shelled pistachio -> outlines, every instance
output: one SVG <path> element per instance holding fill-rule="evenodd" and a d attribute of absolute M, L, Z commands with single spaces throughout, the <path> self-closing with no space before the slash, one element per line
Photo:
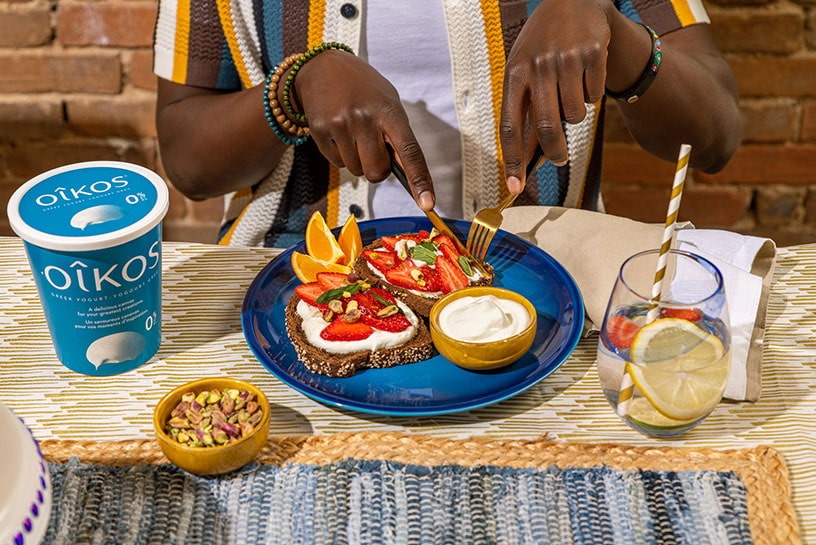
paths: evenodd
<path fill-rule="evenodd" d="M 215 389 L 198 392 L 188 392 L 184 394 L 178 404 L 173 408 L 165 425 L 165 432 L 179 443 L 193 447 L 206 447 L 227 445 L 251 434 L 264 416 L 254 393 L 240 389 L 227 388 L 223 390 Z"/>

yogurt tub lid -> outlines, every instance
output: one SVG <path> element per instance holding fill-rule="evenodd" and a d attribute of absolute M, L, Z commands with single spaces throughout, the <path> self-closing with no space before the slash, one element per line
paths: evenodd
<path fill-rule="evenodd" d="M 169 206 L 169 192 L 166 182 L 155 172 L 135 164 L 113 161 L 91 161 L 68 165 L 50 170 L 31 179 L 18 188 L 10 198 L 7 209 L 10 226 L 22 239 L 38 247 L 63 251 L 84 251 L 108 248 L 134 240 L 154 227 L 164 218 Z"/>

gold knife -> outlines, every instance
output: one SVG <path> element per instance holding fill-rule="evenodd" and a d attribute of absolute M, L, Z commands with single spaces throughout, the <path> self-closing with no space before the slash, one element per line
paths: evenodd
<path fill-rule="evenodd" d="M 449 237 L 452 241 L 461 255 L 465 256 L 468 260 L 478 271 L 482 276 L 487 277 L 491 276 L 485 269 L 481 262 L 472 255 L 439 215 L 433 210 L 425 211 L 426 215 L 436 229 L 441 233 Z M 395 176 L 408 193 L 413 197 L 413 194 L 404 171 L 401 166 L 397 162 L 392 148 L 388 146 L 391 159 L 391 169 Z"/>

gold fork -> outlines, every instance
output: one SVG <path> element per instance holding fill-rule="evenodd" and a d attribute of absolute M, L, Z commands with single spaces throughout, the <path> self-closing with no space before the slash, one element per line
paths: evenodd
<path fill-rule="evenodd" d="M 502 211 L 513 204 L 518 194 L 509 194 L 498 206 L 480 210 L 473 219 L 466 243 L 467 250 L 480 261 L 484 261 L 488 249 L 495 235 L 503 220 Z M 543 154 L 541 147 L 537 146 L 535 152 L 527 165 L 525 182 L 529 178 Z"/>
<path fill-rule="evenodd" d="M 448 236 L 456 247 L 460 254 L 466 257 L 473 267 L 484 277 L 490 276 L 480 260 L 474 258 L 459 239 L 448 226 L 442 218 L 433 210 L 429 210 L 424 212 L 432 224 L 439 232 Z M 406 191 L 411 195 L 413 194 L 408 182 L 405 172 L 396 160 L 394 149 L 387 145 L 391 160 L 391 171 Z"/>

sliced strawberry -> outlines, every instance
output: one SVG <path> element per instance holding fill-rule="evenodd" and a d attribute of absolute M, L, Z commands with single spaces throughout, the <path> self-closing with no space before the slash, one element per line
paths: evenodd
<path fill-rule="evenodd" d="M 397 265 L 398 261 L 396 253 L 392 251 L 374 250 L 363 250 L 363 255 L 367 262 L 378 270 L 383 273 Z"/>
<path fill-rule="evenodd" d="M 613 315 L 607 320 L 606 327 L 606 335 L 612 346 L 618 349 L 627 349 L 631 346 L 632 340 L 635 335 L 640 328 L 640 326 L 628 317 L 621 315 Z"/>
<path fill-rule="evenodd" d="M 388 270 L 385 273 L 386 280 L 396 286 L 417 291 L 433 291 L 425 275 L 426 271 L 430 268 L 417 266 L 412 260 L 406 260 L 396 267 Z"/>
<path fill-rule="evenodd" d="M 383 248 L 387 250 L 392 252 L 395 250 L 395 246 L 398 240 L 397 236 L 382 236 L 380 239 Z"/>
<path fill-rule="evenodd" d="M 440 288 L 443 293 L 448 293 L 468 286 L 470 282 L 468 278 L 464 273 L 459 265 L 443 255 L 437 257 L 436 264 L 436 268 L 439 279 Z"/>
<path fill-rule="evenodd" d="M 701 320 L 703 316 L 701 309 L 687 309 L 661 308 L 659 315 L 662 319 L 668 317 L 683 319 L 693 322 L 697 322 Z"/>
<path fill-rule="evenodd" d="M 360 321 L 352 322 L 345 322 L 342 317 L 337 317 L 321 331 L 320 337 L 328 341 L 347 341 L 362 340 L 367 338 L 371 335 L 373 331 L 372 327 Z"/>
<path fill-rule="evenodd" d="M 390 304 L 396 304 L 396 299 L 394 295 L 385 290 L 381 288 L 375 287 L 371 287 L 368 291 L 372 296 L 376 295 L 375 299 L 381 299 L 386 301 Z"/>
<path fill-rule="evenodd" d="M 430 232 L 426 230 L 421 230 L 417 233 L 417 237 L 421 240 L 419 241 L 424 241 L 428 239 L 430 236 Z"/>
<path fill-rule="evenodd" d="M 364 291 L 359 292 L 353 295 L 351 298 L 357 300 L 359 308 L 363 314 L 367 314 L 376 315 L 380 310 L 389 305 L 396 304 L 394 296 L 388 292 L 380 288 L 371 288 Z"/>
<path fill-rule="evenodd" d="M 345 286 L 350 284 L 347 273 L 335 272 L 323 271 L 325 272 L 318 272 L 316 276 L 317 282 L 323 287 L 325 291 Z"/>
<path fill-rule="evenodd" d="M 399 313 L 382 318 L 368 312 L 361 313 L 360 321 L 376 329 L 391 332 L 399 332 L 404 330 L 411 326 L 410 322 L 403 314 Z"/>
<path fill-rule="evenodd" d="M 316 301 L 319 296 L 326 291 L 318 282 L 312 282 L 299 285 L 295 288 L 295 292 L 298 297 L 305 302 L 313 306 L 318 306 Z"/>
<path fill-rule="evenodd" d="M 374 315 L 386 305 L 382 303 L 372 296 L 369 289 L 352 295 L 351 299 L 357 301 L 361 314 L 370 314 Z"/>
<path fill-rule="evenodd" d="M 395 251 L 396 243 L 400 240 L 410 240 L 418 244 L 422 241 L 418 235 L 408 234 L 401 234 L 394 236 L 382 236 L 381 239 L 382 247 L 390 251 Z"/>
<path fill-rule="evenodd" d="M 449 236 L 444 234 L 441 234 L 434 237 L 433 242 L 442 249 L 442 246 L 447 246 L 452 253 L 457 257 L 453 259 L 454 262 L 458 259 L 459 253 L 456 249 L 456 245 Z"/>
<path fill-rule="evenodd" d="M 423 267 L 422 270 L 426 284 L 426 291 L 431 292 L 435 292 L 442 291 L 442 287 L 440 279 L 438 270 L 434 268 L 428 267 Z"/>
<path fill-rule="evenodd" d="M 387 317 L 380 317 L 376 314 L 387 306 L 396 303 L 394 296 L 386 291 L 379 288 L 369 288 L 371 289 L 353 295 L 352 298 L 357 300 L 361 313 L 361 321 L 376 329 L 391 332 L 398 332 L 410 327 L 411 323 L 401 312 Z"/>
<path fill-rule="evenodd" d="M 439 248 L 442 254 L 459 267 L 461 271 L 467 275 L 460 262 L 462 255 L 454 248 L 446 243 L 440 245 Z"/>

